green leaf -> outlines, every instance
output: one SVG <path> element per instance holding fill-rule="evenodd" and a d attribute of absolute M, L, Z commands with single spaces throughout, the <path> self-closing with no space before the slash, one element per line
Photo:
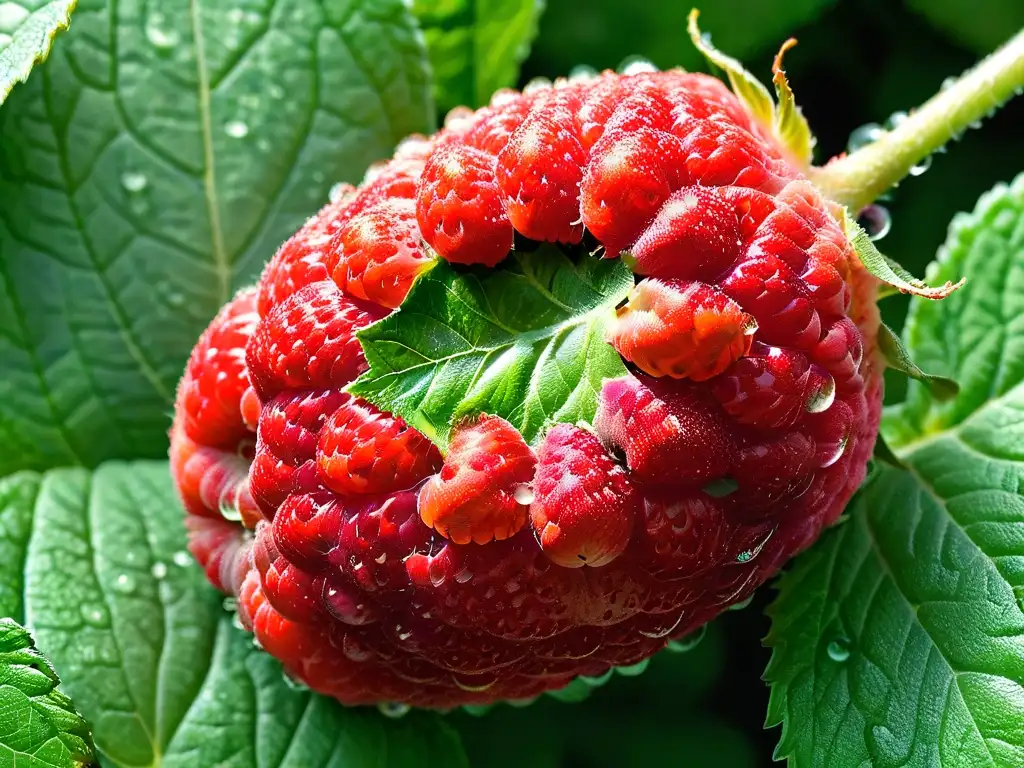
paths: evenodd
<path fill-rule="evenodd" d="M 0 110 L 0 407 L 0 474 L 70 464 L 93 466 L 108 458 L 163 456 L 175 384 L 200 330 L 238 287 L 250 282 L 281 242 L 324 202 L 333 181 L 358 179 L 369 162 L 386 156 L 405 133 L 431 129 L 432 115 L 425 50 L 411 13 L 401 0 L 352 0 L 346 3 L 293 0 L 244 7 L 214 0 L 150 2 L 137 7 L 97 0 L 80 0 L 72 30 L 57 39 L 54 53 Z"/>
<path fill-rule="evenodd" d="M 453 425 L 460 417 L 484 412 L 505 417 L 531 442 L 549 422 L 591 421 L 596 409 L 596 395 L 604 379 L 623 375 L 626 370 L 616 350 L 604 340 L 604 324 L 633 285 L 633 275 L 620 260 L 597 259 L 586 255 L 574 260 L 553 246 L 543 246 L 532 254 L 515 253 L 495 269 L 458 269 L 441 260 L 418 280 L 398 312 L 358 333 L 370 369 L 348 388 L 384 410 L 396 413 L 444 448 Z"/>
<path fill-rule="evenodd" d="M 71 14 L 78 0 L 4 0 L 0 5 L 0 104 L 2 104 L 15 85 L 26 80 L 33 66 L 47 57 L 54 37 L 59 31 L 68 27 Z"/>
<path fill-rule="evenodd" d="M 459 742 L 437 717 L 424 714 L 393 720 L 373 710 L 344 708 L 331 700 L 296 689 L 269 655 L 253 647 L 250 636 L 235 627 L 198 567 L 186 554 L 183 516 L 164 461 L 128 463 L 106 463 L 94 471 L 70 468 L 20 476 L 21 499 L 7 504 L 21 507 L 30 527 L 14 557 L 0 560 L 0 585 L 24 585 L 24 616 L 41 648 L 64 674 L 64 688 L 93 727 L 95 742 L 105 766 L 208 766 L 312 768 L 328 766 L 464 764 Z"/>
<path fill-rule="evenodd" d="M 908 0 L 909 7 L 926 17 L 935 27 L 954 40 L 982 54 L 990 52 L 1024 26 L 1024 5 L 1018 0 Z"/>
<path fill-rule="evenodd" d="M 518 78 L 520 66 L 529 53 L 529 46 L 537 33 L 538 19 L 544 7 L 544 0 L 413 0 L 413 11 L 423 29 L 434 77 L 434 94 L 441 113 L 458 106 L 478 107 L 486 104 L 497 89 L 514 86 Z"/>
<path fill-rule="evenodd" d="M 962 388 L 955 399 L 940 403 L 923 383 L 911 382 L 907 403 L 886 415 L 885 436 L 908 470 L 880 466 L 850 507 L 847 523 L 829 532 L 782 578 L 768 642 L 774 653 L 766 677 L 772 685 L 768 724 L 784 724 L 778 754 L 796 766 L 857 765 L 927 765 L 1014 766 L 1024 764 L 1024 424 L 1024 216 L 1024 178 L 985 195 L 972 215 L 958 217 L 929 279 L 942 281 L 965 272 L 973 277 L 967 287 L 942 303 L 914 298 L 904 340 L 910 352 L 925 365 L 958 377 Z"/>
<path fill-rule="evenodd" d="M 954 398 L 959 391 L 959 386 L 955 380 L 941 376 L 928 374 L 921 370 L 911 358 L 900 340 L 890 328 L 883 323 L 879 327 L 877 338 L 878 349 L 889 367 L 902 373 L 910 378 L 920 381 L 928 387 L 931 397 L 938 401 L 944 401 Z"/>
<path fill-rule="evenodd" d="M 783 68 L 783 58 L 785 53 L 796 44 L 796 40 L 792 37 L 782 45 L 773 62 L 773 81 L 778 101 L 778 108 L 774 117 L 773 130 L 782 145 L 787 148 L 795 159 L 805 167 L 809 166 L 812 160 L 815 141 L 807 121 L 796 103 L 794 94 Z"/>
<path fill-rule="evenodd" d="M 723 70 L 726 74 L 733 91 L 750 113 L 766 127 L 772 127 L 775 121 L 775 105 L 767 88 L 736 59 L 723 53 L 712 45 L 710 35 L 701 33 L 697 23 L 699 12 L 695 7 L 690 13 L 688 19 L 688 32 L 692 42 L 711 64 Z"/>
<path fill-rule="evenodd" d="M 850 216 L 849 211 L 844 209 L 844 228 L 862 264 L 869 273 L 886 285 L 900 292 L 929 299 L 944 299 L 963 286 L 967 278 L 959 277 L 955 283 L 950 278 L 938 286 L 931 286 L 925 281 L 913 277 L 897 263 L 880 253 L 864 229 Z"/>
<path fill-rule="evenodd" d="M 72 768 L 93 763 L 93 754 L 88 726 L 75 709 L 70 699 L 56 688 L 60 681 L 52 665 L 36 648 L 28 631 L 10 618 L 0 618 L 0 765 L 30 768 Z"/>

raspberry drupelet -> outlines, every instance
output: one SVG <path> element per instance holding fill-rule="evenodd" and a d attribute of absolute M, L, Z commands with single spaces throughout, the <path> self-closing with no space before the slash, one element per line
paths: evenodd
<path fill-rule="evenodd" d="M 648 657 L 746 597 L 837 518 L 864 476 L 881 415 L 881 366 L 874 343 L 878 322 L 875 280 L 863 269 L 833 211 L 773 137 L 716 78 L 671 70 L 564 80 L 520 93 L 501 91 L 487 108 L 455 111 L 437 136 L 406 140 L 389 161 L 320 212 L 271 259 L 255 292 L 242 293 L 215 319 L 198 344 L 180 385 L 172 434 L 172 469 L 188 514 L 192 550 L 216 587 L 236 596 L 242 621 L 294 678 L 347 704 L 401 703 L 437 709 L 528 698 Z M 507 421 L 478 413 L 458 424 L 446 455 L 411 426 L 342 391 L 367 367 L 355 332 L 399 309 L 414 280 L 436 260 L 493 269 L 522 241 L 551 242 L 579 258 L 622 258 L 637 276 L 633 294 L 605 330 L 630 372 L 600 385 L 593 425 L 552 425 L 530 446 Z"/>

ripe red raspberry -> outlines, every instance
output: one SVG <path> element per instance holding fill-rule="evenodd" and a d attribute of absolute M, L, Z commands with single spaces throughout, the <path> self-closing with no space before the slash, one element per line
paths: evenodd
<path fill-rule="evenodd" d="M 476 421 L 461 424 L 454 431 L 448 455 L 440 472 L 429 480 L 419 492 L 419 510 L 424 523 L 433 528 L 442 536 L 458 544 L 473 542 L 480 544 L 508 538 L 520 530 L 526 522 L 529 505 L 529 484 L 533 478 L 536 461 L 534 454 L 516 429 L 505 420 L 495 416 L 483 416 Z"/>
<path fill-rule="evenodd" d="M 537 470 L 533 488 L 534 497 L 530 511 L 532 525 L 544 552 L 553 562 L 564 567 L 603 566 L 618 557 L 627 546 L 640 498 L 627 473 L 607 452 L 595 435 L 576 426 L 563 424 L 555 426 L 546 436 L 538 452 Z"/>
<path fill-rule="evenodd" d="M 293 677 L 348 704 L 399 702 L 438 709 L 531 696 L 644 659 L 748 596 L 837 517 L 863 478 L 878 426 L 881 394 L 874 279 L 865 273 L 828 204 L 736 98 L 717 79 L 675 71 L 566 80 L 521 94 L 500 91 L 486 109 L 454 111 L 437 137 L 413 139 L 319 213 L 272 258 L 257 288 L 229 305 L 202 337 L 181 383 L 172 433 L 172 469 L 187 511 L 191 548 L 215 585 L 238 596 L 240 618 Z M 505 420 L 472 412 L 462 423 L 432 425 L 451 437 L 446 456 L 405 422 L 342 391 L 366 366 L 356 332 L 398 307 L 430 257 L 491 268 L 530 240 L 556 241 L 567 259 L 623 256 L 638 282 L 609 335 L 630 373 L 577 390 L 596 411 L 593 427 L 550 424 L 533 447 Z"/>
<path fill-rule="evenodd" d="M 649 277 L 635 286 L 626 305 L 619 309 L 616 320 L 609 325 L 608 338 L 624 358 L 652 376 L 667 376 L 702 381 L 716 376 L 747 352 L 757 327 L 753 317 L 745 313 L 739 305 L 715 287 L 699 282 L 669 281 Z"/>

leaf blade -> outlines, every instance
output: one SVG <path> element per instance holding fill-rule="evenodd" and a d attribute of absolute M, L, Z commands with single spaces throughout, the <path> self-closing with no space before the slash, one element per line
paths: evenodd
<path fill-rule="evenodd" d="M 538 20 L 545 5 L 544 0 L 413 0 L 413 10 L 424 32 L 434 77 L 434 94 L 442 114 L 457 106 L 479 107 L 487 104 L 492 94 L 499 89 L 514 86 L 518 78 L 519 68 L 528 55 L 530 44 L 537 34 Z"/>
<path fill-rule="evenodd" d="M 502 416 L 515 425 L 528 441 L 536 437 L 547 422 L 589 420 L 593 415 L 601 380 L 626 373 L 618 353 L 603 340 L 603 322 L 632 286 L 632 275 L 620 261 L 584 258 L 577 263 L 551 247 L 529 254 L 515 254 L 495 270 L 458 270 L 441 261 L 420 277 L 398 312 L 358 333 L 370 369 L 349 387 L 349 391 L 403 418 L 444 448 L 452 426 L 462 417 L 482 412 Z"/>
<path fill-rule="evenodd" d="M 0 473 L 70 464 L 93 466 L 109 458 L 162 456 L 175 384 L 196 337 L 232 291 L 249 282 L 282 241 L 324 201 L 332 181 L 356 181 L 370 161 L 388 157 L 395 143 L 407 133 L 430 130 L 433 118 L 425 53 L 410 12 L 400 0 L 357 0 L 344 4 L 285 0 L 258 12 L 210 2 L 148 4 L 138 18 L 117 16 L 103 0 L 82 0 L 73 29 L 57 41 L 57 52 L 11 98 L 0 119 L 0 322 L 11 331 L 0 340 L 0 438 Z"/>
<path fill-rule="evenodd" d="M 93 727 L 96 746 L 106 766 L 164 765 L 186 767 L 227 763 L 240 768 L 277 764 L 294 768 L 351 765 L 414 765 L 427 760 L 462 766 L 466 762 L 457 738 L 436 716 L 423 713 L 398 721 L 364 709 L 349 709 L 288 683 L 277 661 L 254 647 L 250 636 L 236 627 L 195 563 L 186 558 L 183 517 L 165 461 L 107 462 L 95 471 L 67 467 L 32 476 L 39 489 L 23 496 L 32 518 L 24 580 L 25 614 L 41 646 L 65 676 L 63 686 Z M 0 561 L 0 583 L 8 583 L 21 562 Z"/>

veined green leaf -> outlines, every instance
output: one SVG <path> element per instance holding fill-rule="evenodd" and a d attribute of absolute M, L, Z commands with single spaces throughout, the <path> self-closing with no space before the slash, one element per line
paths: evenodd
<path fill-rule="evenodd" d="M 59 31 L 68 27 L 71 14 L 78 0 L 4 0 L 0 5 L 0 103 L 1 105 L 17 83 L 25 81 L 34 65 L 44 60 L 48 54 L 54 37 Z"/>
<path fill-rule="evenodd" d="M 93 471 L 71 468 L 24 474 L 1 485 L 0 524 L 16 510 L 29 525 L 8 543 L 0 539 L 6 558 L 0 561 L 0 584 L 23 593 L 23 614 L 39 645 L 65 677 L 62 686 L 91 725 L 97 749 L 107 768 L 146 766 L 184 768 L 223 765 L 246 768 L 269 765 L 297 768 L 368 766 L 464 765 L 464 757 L 455 734 L 436 716 L 421 713 L 395 720 L 368 709 L 343 708 L 334 701 L 295 688 L 272 657 L 253 647 L 250 636 L 234 626 L 216 593 L 186 551 L 182 513 L 165 462 L 106 463 Z M 3 658 L 0 652 L 0 693 L 3 687 Z"/>
<path fill-rule="evenodd" d="M 165 453 L 171 400 L 186 357 L 202 328 L 239 286 L 249 283 L 284 239 L 324 202 L 332 182 L 358 180 L 368 162 L 387 157 L 401 136 L 432 127 L 432 111 L 425 50 L 410 11 L 401 0 L 280 0 L 276 3 L 241 5 L 210 0 L 169 0 L 142 4 L 80 0 L 72 30 L 58 38 L 52 57 L 15 91 L 0 113 L 0 340 L 0 473 L 70 464 L 94 465 L 113 457 L 159 457 Z"/>
<path fill-rule="evenodd" d="M 765 677 L 773 684 L 768 724 L 784 724 L 778 755 L 797 767 L 838 765 L 1013 766 L 1024 764 L 1024 484 L 1024 178 L 985 195 L 972 215 L 957 217 L 937 263 L 929 271 L 930 280 L 944 281 L 966 272 L 972 279 L 965 288 L 941 303 L 914 298 L 904 340 L 911 354 L 928 368 L 956 377 L 962 386 L 956 398 L 942 403 L 922 382 L 911 381 L 907 402 L 886 415 L 883 432 L 907 469 L 880 467 L 850 506 L 847 523 L 829 532 L 782 578 L 769 639 L 774 655 Z"/>
<path fill-rule="evenodd" d="M 75 709 L 70 699 L 56 688 L 61 681 L 52 665 L 35 647 L 29 632 L 11 618 L 0 618 L 0 765 L 33 768 L 71 768 L 93 764 L 93 753 L 88 726 Z"/>
<path fill-rule="evenodd" d="M 434 92 L 440 111 L 445 112 L 457 106 L 478 107 L 486 104 L 497 89 L 515 86 L 521 64 L 528 55 L 530 44 L 537 33 L 538 20 L 544 7 L 544 0 L 413 0 L 413 11 L 423 29 L 434 77 Z"/>
<path fill-rule="evenodd" d="M 419 278 L 398 312 L 358 333 L 370 369 L 349 387 L 350 391 L 403 418 L 444 448 L 452 427 L 460 417 L 483 412 L 505 417 L 531 442 L 549 422 L 573 422 L 592 419 L 602 380 L 625 374 L 625 368 L 616 350 L 604 340 L 604 322 L 633 285 L 633 275 L 620 260 L 606 260 L 583 256 L 574 260 L 552 246 L 543 246 L 532 254 L 514 254 L 494 269 L 460 269 L 441 261 Z"/>

